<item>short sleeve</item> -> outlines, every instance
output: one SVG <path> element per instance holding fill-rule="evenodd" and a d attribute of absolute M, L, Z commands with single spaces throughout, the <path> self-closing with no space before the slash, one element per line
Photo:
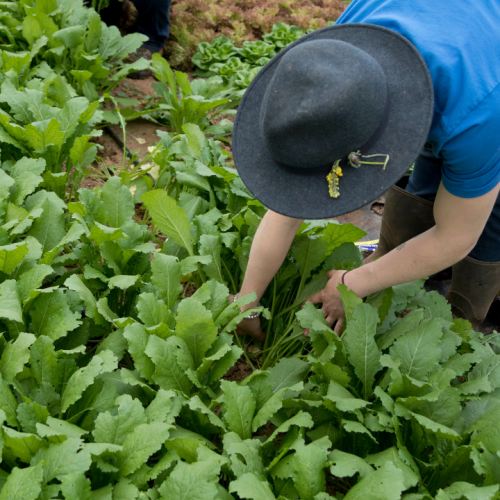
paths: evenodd
<path fill-rule="evenodd" d="M 442 146 L 439 155 L 443 159 L 442 178 L 445 188 L 453 195 L 464 198 L 473 198 L 481 196 L 492 190 L 500 181 L 500 85 L 497 85 L 494 90 L 479 103 L 452 132 Z"/>

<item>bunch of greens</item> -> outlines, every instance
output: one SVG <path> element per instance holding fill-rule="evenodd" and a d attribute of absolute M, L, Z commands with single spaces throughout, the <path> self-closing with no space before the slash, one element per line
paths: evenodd
<path fill-rule="evenodd" d="M 270 59 L 276 55 L 275 46 L 271 44 L 267 43 L 263 41 L 245 41 L 240 49 L 238 49 L 238 52 L 244 61 L 256 66 L 264 66 Z"/>
<path fill-rule="evenodd" d="M 160 123 L 165 122 L 177 133 L 181 133 L 185 124 L 193 124 L 199 126 L 204 132 L 223 136 L 229 134 L 232 129 L 232 122 L 225 118 L 217 125 L 210 125 L 210 121 L 222 112 L 226 113 L 231 112 L 230 108 L 237 106 L 243 94 L 224 85 L 221 77 L 216 76 L 206 79 L 197 79 L 190 82 L 186 73 L 175 71 L 175 75 L 167 61 L 157 54 L 153 54 L 153 70 L 159 82 L 153 84 L 153 88 L 162 99 L 158 105 L 159 111 L 157 115 Z"/>
<path fill-rule="evenodd" d="M 3 281 L 0 302 L 4 325 L 6 306 L 22 300 L 25 318 L 32 318 L 21 330 L 9 327 L 0 346 L 0 416 L 2 420 L 2 498 L 33 500 L 40 498 L 106 498 L 190 500 L 279 499 L 283 500 L 374 499 L 441 500 L 467 498 L 495 499 L 499 488 L 497 419 L 500 406 L 498 372 L 497 335 L 486 341 L 464 321 L 451 319 L 449 307 L 441 297 L 421 290 L 421 283 L 403 285 L 369 298 L 365 303 L 344 287 L 341 291 L 348 320 L 341 340 L 327 326 L 321 313 L 309 304 L 297 315 L 303 330 L 309 328 L 308 357 L 284 359 L 269 371 L 256 371 L 240 383 L 222 379 L 242 353 L 228 334 L 243 316 L 238 309 L 253 297 L 247 296 L 229 305 L 227 287 L 214 280 L 206 281 L 191 298 L 181 299 L 182 260 L 159 253 L 152 259 L 150 279 L 124 317 L 112 312 L 105 297 L 96 301 L 77 274 L 65 279 L 64 284 L 41 289 L 42 263 Z"/>
<path fill-rule="evenodd" d="M 261 68 L 279 51 L 305 34 L 299 27 L 283 23 L 273 24 L 272 31 L 264 36 L 262 41 L 244 41 L 241 48 L 237 48 L 227 37 L 218 37 L 210 44 L 204 42 L 199 44 L 197 52 L 193 57 L 192 61 L 200 75 L 207 76 L 214 74 L 223 78 L 225 84 L 230 88 L 234 87 L 240 90 L 245 90 Z"/>
<path fill-rule="evenodd" d="M 34 78 L 55 80 L 58 74 L 62 83 L 55 83 L 55 93 L 59 84 L 70 83 L 78 94 L 84 96 L 91 102 L 99 99 L 98 91 L 104 89 L 109 92 L 129 73 L 150 67 L 148 61 L 141 59 L 131 64 L 125 63 L 124 58 L 142 45 L 148 38 L 140 34 L 132 34 L 122 37 L 117 27 L 104 25 L 95 10 L 85 7 L 82 0 L 48 0 L 43 2 L 31 0 L 24 0 L 20 2 L 3 2 L 0 6 L 0 38 L 2 42 L 2 81 L 8 79 L 18 89 Z"/>
<path fill-rule="evenodd" d="M 27 83 L 25 88 L 19 91 L 8 77 L 2 82 L 0 96 L 0 140 L 2 147 L 3 170 L 9 172 L 15 162 L 28 155 L 32 158 L 43 160 L 37 164 L 44 166 L 36 174 L 44 176 L 40 187 L 57 192 L 60 197 L 64 198 L 67 186 L 72 190 L 77 189 L 85 170 L 95 158 L 96 146 L 89 143 L 91 136 L 98 133 L 91 127 L 100 119 L 100 112 L 96 112 L 99 102 L 90 103 L 85 97 L 77 97 L 71 86 L 58 75 L 52 74 L 43 79 L 34 78 Z"/>
<path fill-rule="evenodd" d="M 239 292 L 245 272 L 254 235 L 266 210 L 247 190 L 235 170 L 226 162 L 227 154 L 217 141 L 207 139 L 197 126 L 190 124 L 183 126 L 184 133 L 175 142 L 167 134 L 162 134 L 162 145 L 153 160 L 159 165 L 158 188 L 143 195 L 142 200 L 156 229 L 169 238 L 161 252 L 183 258 L 198 258 L 198 265 L 182 273 L 198 287 L 209 277 L 229 286 L 232 293 Z M 340 225 L 332 221 L 326 222 L 309 222 L 303 224 L 296 236 L 288 256 L 262 299 L 263 304 L 273 313 L 271 319 L 263 325 L 268 334 L 259 361 L 265 368 L 273 365 L 284 355 L 300 354 L 304 346 L 302 331 L 297 332 L 298 324 L 294 314 L 302 302 L 326 286 L 326 271 L 335 268 L 351 269 L 360 265 L 362 255 L 353 243 L 366 234 L 351 224 Z"/>
<path fill-rule="evenodd" d="M 274 24 L 271 32 L 263 36 L 263 41 L 271 45 L 274 45 L 279 51 L 291 43 L 295 41 L 305 34 L 298 26 L 288 25 L 284 23 L 278 23 Z"/>
<path fill-rule="evenodd" d="M 237 50 L 232 41 L 225 36 L 217 36 L 211 43 L 203 42 L 198 45 L 196 54 L 193 56 L 192 61 L 197 67 L 203 70 L 208 70 L 212 64 L 217 63 L 224 62 L 237 53 Z"/>

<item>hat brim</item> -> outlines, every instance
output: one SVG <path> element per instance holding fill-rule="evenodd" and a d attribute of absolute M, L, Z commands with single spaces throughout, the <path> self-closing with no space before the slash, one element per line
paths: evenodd
<path fill-rule="evenodd" d="M 412 165 L 426 142 L 433 115 L 433 91 L 431 78 L 425 62 L 415 47 L 405 38 L 392 30 L 371 24 L 344 24 L 324 28 L 304 36 L 281 51 L 258 73 L 246 91 L 238 108 L 233 133 L 233 156 L 237 170 L 244 184 L 255 197 L 269 209 L 286 216 L 305 219 L 320 219 L 338 216 L 355 210 L 376 199 L 398 181 Z M 337 199 L 330 197 L 325 174 L 304 175 L 279 165 L 270 155 L 260 135 L 259 116 L 262 99 L 281 57 L 298 44 L 317 39 L 334 39 L 349 43 L 367 52 L 377 61 L 385 72 L 390 100 L 390 108 L 387 126 L 377 141 L 364 154 L 387 154 L 390 158 L 385 170 L 380 165 L 363 165 L 359 168 L 345 167 L 339 183 L 340 195 Z"/>

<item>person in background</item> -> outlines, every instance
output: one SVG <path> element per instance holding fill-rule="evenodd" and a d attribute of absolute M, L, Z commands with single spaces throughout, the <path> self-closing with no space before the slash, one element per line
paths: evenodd
<path fill-rule="evenodd" d="M 153 53 L 157 53 L 162 54 L 162 50 L 165 43 L 169 36 L 169 32 L 170 22 L 169 15 L 171 0 L 123 0 L 123 2 L 116 0 L 110 0 L 109 6 L 101 10 L 100 14 L 103 21 L 108 25 L 117 25 L 123 13 L 130 10 L 131 2 L 137 10 L 137 16 L 135 20 L 135 31 L 148 36 L 149 40 L 142 45 L 135 53 L 129 55 L 129 58 L 133 61 L 143 58 L 151 61 Z M 129 74 L 129 78 L 141 79 L 152 76 L 152 71 L 148 69 Z"/>

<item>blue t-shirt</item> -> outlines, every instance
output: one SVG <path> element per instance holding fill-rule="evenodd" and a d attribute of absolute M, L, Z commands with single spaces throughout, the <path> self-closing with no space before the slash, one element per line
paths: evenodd
<path fill-rule="evenodd" d="M 434 115 L 428 138 L 435 156 L 443 159 L 442 176 L 443 184 L 451 194 L 464 198 L 473 198 L 489 193 L 500 181 L 500 0 L 354 0 L 336 23 L 368 23 L 382 26 L 396 31 L 411 41 L 422 55 L 429 69 L 434 88 Z"/>

